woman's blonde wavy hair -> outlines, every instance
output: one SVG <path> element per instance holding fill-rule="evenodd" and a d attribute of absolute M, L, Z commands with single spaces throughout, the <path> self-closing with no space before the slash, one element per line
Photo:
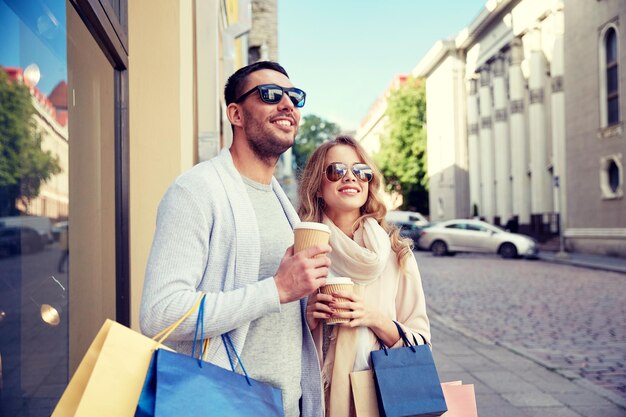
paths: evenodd
<path fill-rule="evenodd" d="M 318 196 L 321 191 L 325 168 L 325 161 L 328 151 L 335 146 L 346 145 L 353 148 L 361 160 L 373 169 L 373 177 L 369 185 L 369 192 L 365 203 L 361 208 L 361 215 L 353 227 L 355 231 L 367 217 L 373 217 L 389 235 L 392 249 L 396 255 L 400 267 L 404 269 L 404 264 L 412 249 L 412 243 L 410 239 L 400 237 L 398 228 L 387 223 L 385 217 L 387 210 L 380 196 L 382 174 L 358 142 L 350 136 L 338 136 L 333 140 L 323 143 L 312 153 L 300 175 L 299 188 L 298 192 L 300 204 L 298 213 L 302 221 L 308 221 L 321 222 L 324 214 L 324 202 L 321 196 Z"/>

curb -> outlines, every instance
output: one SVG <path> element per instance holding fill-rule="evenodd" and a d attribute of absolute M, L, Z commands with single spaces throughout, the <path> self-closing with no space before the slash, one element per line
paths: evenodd
<path fill-rule="evenodd" d="M 545 256 L 540 253 L 538 257 L 539 260 L 547 262 L 586 268 L 598 270 L 602 270 L 626 274 L 626 266 L 616 265 L 604 264 L 573 259 L 565 260 L 550 256 Z"/>

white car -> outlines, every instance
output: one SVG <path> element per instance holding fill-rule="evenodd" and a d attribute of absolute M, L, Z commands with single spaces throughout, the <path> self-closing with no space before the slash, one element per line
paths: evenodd
<path fill-rule="evenodd" d="M 459 252 L 477 252 L 498 254 L 505 258 L 515 258 L 520 256 L 531 258 L 537 257 L 538 250 L 536 241 L 528 236 L 508 232 L 493 225 L 479 220 L 461 219 L 456 219 L 438 223 L 421 231 L 419 242 L 419 247 L 425 250 L 430 250 L 434 256 L 442 256 Z"/>
<path fill-rule="evenodd" d="M 430 223 L 420 212 L 404 211 L 394 210 L 386 213 L 385 220 L 390 223 L 412 223 L 421 228 L 430 225 Z"/>

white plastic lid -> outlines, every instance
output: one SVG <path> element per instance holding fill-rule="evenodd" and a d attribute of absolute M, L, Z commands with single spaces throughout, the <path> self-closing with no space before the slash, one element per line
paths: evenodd
<path fill-rule="evenodd" d="M 322 231 L 330 234 L 330 229 L 326 224 L 314 222 L 301 222 L 294 227 L 294 229 L 310 229 Z"/>
<path fill-rule="evenodd" d="M 351 278 L 347 277 L 328 277 L 326 280 L 326 284 L 324 285 L 344 285 L 348 284 L 349 285 L 353 285 Z"/>

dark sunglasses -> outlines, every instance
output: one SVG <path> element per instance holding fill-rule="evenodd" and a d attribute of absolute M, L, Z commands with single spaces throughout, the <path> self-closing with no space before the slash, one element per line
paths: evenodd
<path fill-rule="evenodd" d="M 238 98 L 234 103 L 239 103 L 253 93 L 258 90 L 262 101 L 268 104 L 276 104 L 280 102 L 285 92 L 295 107 L 302 108 L 305 103 L 306 93 L 302 90 L 294 87 L 290 88 L 286 88 L 273 84 L 263 84 L 255 87 L 245 93 Z"/>
<path fill-rule="evenodd" d="M 349 168 L 346 164 L 339 162 L 333 162 L 328 165 L 325 170 L 325 174 L 327 179 L 332 182 L 337 182 L 346 176 Z M 350 168 L 350 169 L 356 178 L 363 182 L 370 182 L 373 177 L 373 171 L 371 167 L 362 163 L 355 163 Z"/>

